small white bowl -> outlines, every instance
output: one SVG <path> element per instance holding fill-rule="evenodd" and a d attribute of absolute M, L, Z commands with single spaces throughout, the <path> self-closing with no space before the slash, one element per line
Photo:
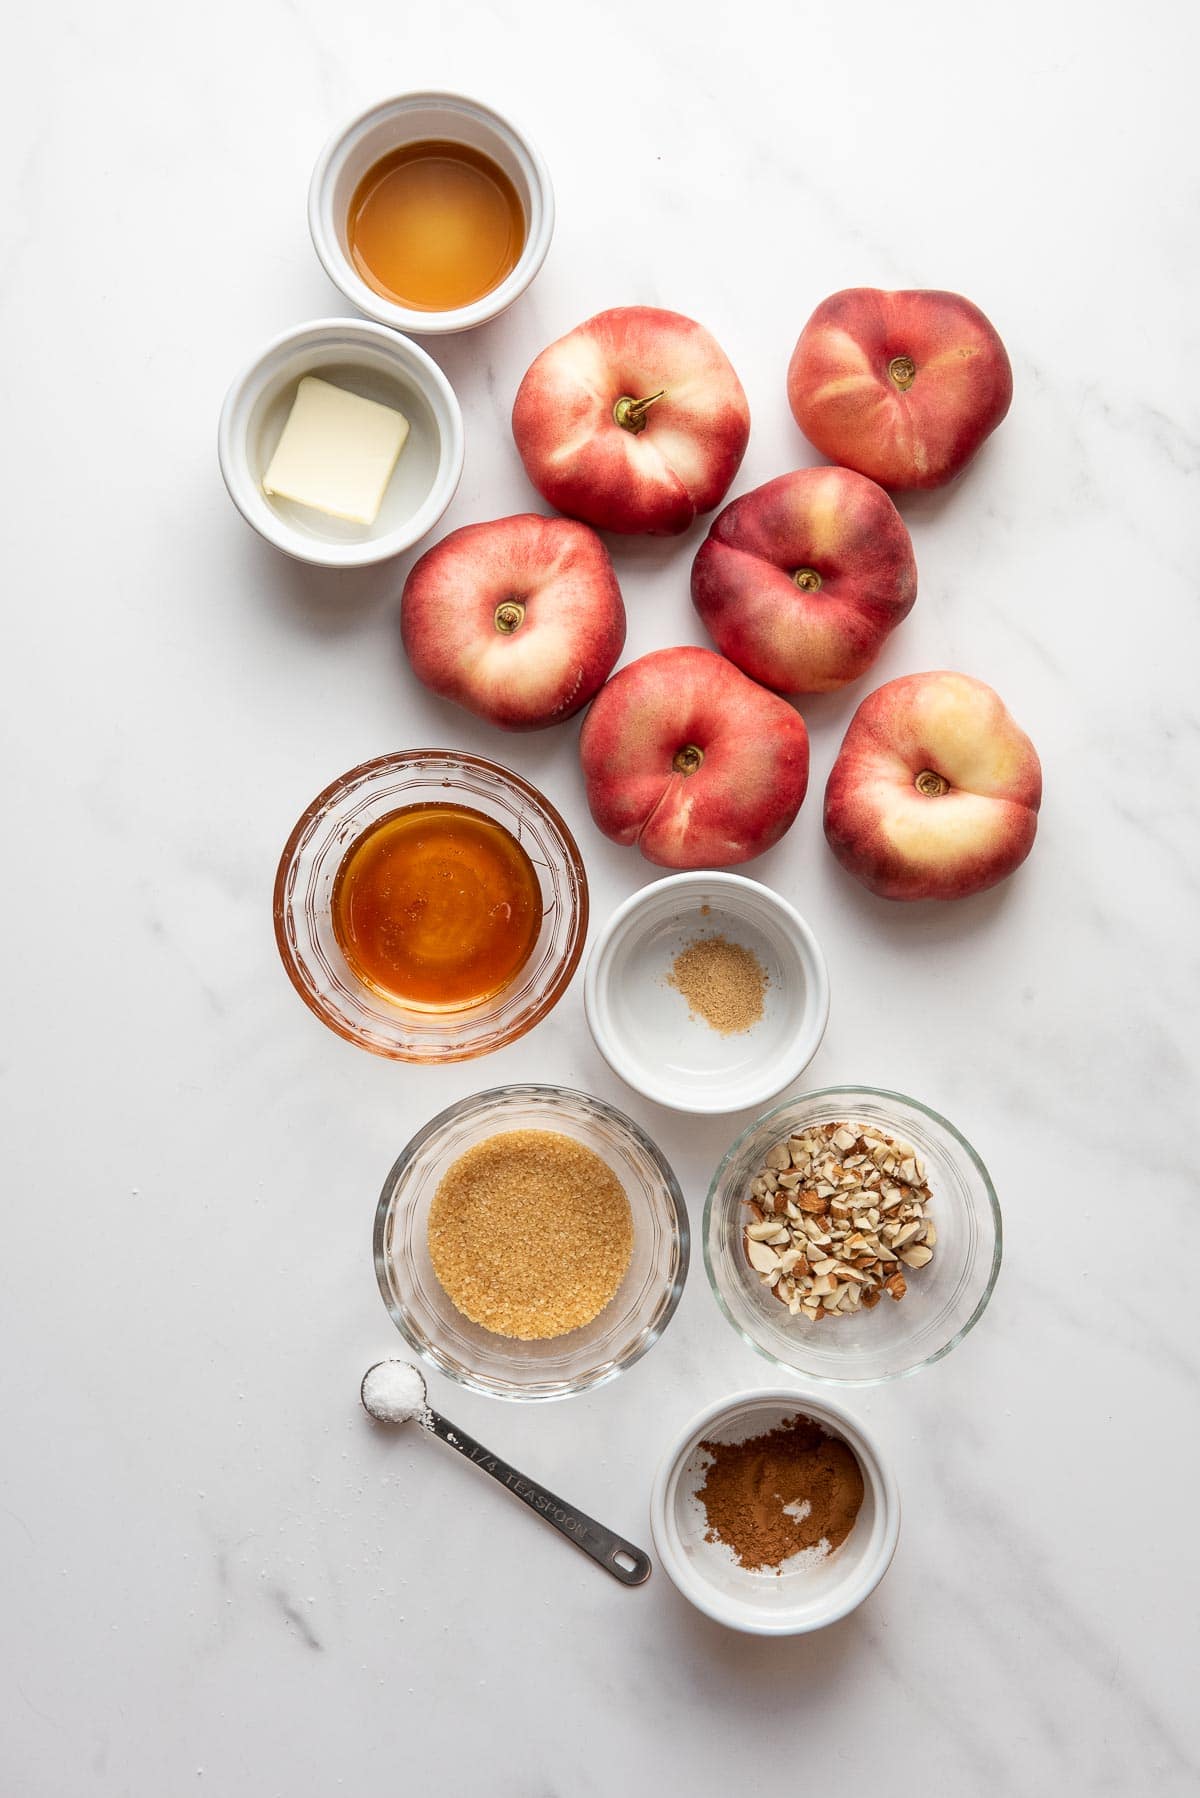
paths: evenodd
<path fill-rule="evenodd" d="M 394 329 L 421 334 L 442 334 L 465 330 L 498 316 L 526 290 L 543 264 L 553 235 L 555 211 L 552 186 L 546 163 L 527 137 L 503 115 L 477 101 L 451 92 L 431 91 L 403 94 L 373 106 L 335 134 L 320 155 L 311 177 L 308 210 L 310 232 L 316 252 L 330 279 L 361 312 Z M 350 255 L 347 232 L 349 206 L 359 182 L 377 161 L 405 144 L 426 139 L 465 143 L 491 158 L 513 182 L 525 215 L 526 241 L 518 262 L 502 282 L 474 303 L 447 311 L 415 310 L 388 300 L 363 280 Z"/>
<path fill-rule="evenodd" d="M 841 1619 L 866 1599 L 884 1577 L 896 1550 L 900 1523 L 900 1503 L 897 1485 L 870 1435 L 839 1405 L 785 1388 L 749 1390 L 715 1403 L 691 1421 L 670 1448 L 658 1471 L 651 1498 L 651 1528 L 660 1562 L 682 1595 L 716 1622 L 747 1633 L 774 1636 L 805 1634 Z M 793 1415 L 811 1416 L 852 1449 L 863 1473 L 865 1493 L 856 1522 L 842 1545 L 814 1565 L 798 1560 L 780 1572 L 751 1570 L 740 1565 L 726 1545 L 705 1541 L 706 1516 L 696 1493 L 710 1459 L 699 1447 L 703 1440 L 738 1441 L 768 1432 Z"/>
<path fill-rule="evenodd" d="M 743 876 L 720 872 L 690 872 L 667 877 L 642 889 L 618 908 L 591 950 L 585 977 L 585 1013 L 596 1045 L 614 1072 L 645 1097 L 680 1112 L 719 1114 L 758 1106 L 793 1082 L 814 1057 L 828 1021 L 829 985 L 824 957 L 810 928 L 790 904 L 771 889 Z M 747 1032 L 724 1036 L 690 1012 L 685 997 L 665 982 L 674 958 L 689 941 L 717 934 L 754 952 L 769 977 L 762 1019 Z"/>
<path fill-rule="evenodd" d="M 229 494 L 249 524 L 277 548 L 302 561 L 330 567 L 359 567 L 381 562 L 409 548 L 434 527 L 454 498 L 464 463 L 464 430 L 458 399 L 444 374 L 423 348 L 377 324 L 346 318 L 313 321 L 282 333 L 245 367 L 231 385 L 222 408 L 218 442 L 220 466 Z M 376 520 L 369 526 L 355 525 L 264 493 L 262 480 L 289 414 L 298 383 L 304 375 L 315 375 L 371 399 L 400 408 L 411 427 Z"/>

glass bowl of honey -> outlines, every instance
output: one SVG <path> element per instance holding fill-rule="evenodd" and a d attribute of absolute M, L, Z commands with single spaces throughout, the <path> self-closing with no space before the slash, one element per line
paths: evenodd
<path fill-rule="evenodd" d="M 420 747 L 377 758 L 342 775 L 313 800 L 292 830 L 279 864 L 273 897 L 276 942 L 288 976 L 312 1013 L 345 1039 L 384 1057 L 412 1062 L 449 1062 L 482 1056 L 524 1035 L 557 1004 L 576 970 L 587 931 L 589 889 L 575 839 L 552 804 L 520 776 L 479 756 Z"/>
<path fill-rule="evenodd" d="M 658 1146 L 623 1111 L 590 1094 L 550 1085 L 510 1084 L 472 1095 L 437 1115 L 406 1145 L 384 1182 L 374 1221 L 374 1259 L 381 1295 L 393 1321 L 410 1346 L 437 1370 L 469 1388 L 513 1401 L 553 1400 L 589 1390 L 618 1376 L 654 1346 L 675 1313 L 687 1275 L 690 1241 L 687 1208 L 674 1173 Z M 608 1285 L 598 1284 L 597 1236 L 618 1253 Z M 624 1216 L 624 1238 L 615 1227 L 611 1204 L 593 1205 L 596 1187 L 607 1186 Z"/>
<path fill-rule="evenodd" d="M 314 168 L 309 191 L 309 224 L 314 247 L 330 279 L 357 308 L 378 322 L 405 332 L 436 334 L 465 330 L 499 315 L 529 286 L 544 262 L 554 229 L 554 199 L 547 166 L 530 140 L 503 115 L 477 101 L 448 92 L 413 92 L 379 103 L 350 122 L 329 141 Z"/>

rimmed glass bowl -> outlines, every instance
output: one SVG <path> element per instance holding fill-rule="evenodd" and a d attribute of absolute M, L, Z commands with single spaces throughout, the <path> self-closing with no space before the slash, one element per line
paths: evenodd
<path fill-rule="evenodd" d="M 570 1396 L 611 1380 L 640 1358 L 658 1340 L 678 1306 L 688 1267 L 690 1235 L 684 1199 L 672 1170 L 657 1146 L 623 1112 L 588 1094 L 552 1086 L 519 1083 L 481 1092 L 448 1108 L 426 1125 L 405 1147 L 385 1181 L 374 1221 L 374 1260 L 381 1294 L 394 1323 L 414 1350 L 439 1371 L 475 1390 L 511 1400 L 547 1400 Z M 599 1154 L 620 1180 L 629 1200 L 633 1224 L 632 1258 L 618 1292 L 592 1323 L 556 1338 L 526 1342 L 499 1336 L 470 1321 L 454 1307 L 436 1278 L 428 1250 L 427 1222 L 430 1203 L 448 1166 L 468 1149 L 493 1134 L 522 1129 L 550 1130 L 571 1136 Z"/>
<path fill-rule="evenodd" d="M 979 1321 L 993 1292 L 1001 1264 L 1002 1230 L 999 1204 L 986 1168 L 973 1148 L 949 1121 L 917 1101 L 890 1091 L 844 1085 L 795 1096 L 764 1114 L 737 1139 L 718 1168 L 708 1194 L 703 1221 L 704 1260 L 717 1302 L 734 1329 L 766 1359 L 810 1379 L 853 1385 L 874 1384 L 914 1373 L 947 1355 Z M 875 1308 L 814 1321 L 790 1315 L 748 1264 L 742 1239 L 749 1188 L 768 1150 L 782 1139 L 815 1125 L 840 1121 L 866 1123 L 914 1145 L 926 1162 L 937 1241 L 933 1260 L 916 1274 L 905 1270 L 909 1290 L 899 1303 L 885 1296 Z"/>
<path fill-rule="evenodd" d="M 356 767 L 329 785 L 307 808 L 290 835 L 279 864 L 274 891 L 274 925 L 279 952 L 292 983 L 313 1014 L 342 1037 L 381 1056 L 412 1062 L 449 1062 L 482 1056 L 524 1035 L 550 1011 L 566 989 L 578 965 L 588 926 L 588 888 L 583 862 L 571 832 L 550 802 L 517 774 L 482 757 L 439 749 L 419 748 L 383 756 Z M 373 823 L 404 806 L 427 802 L 456 803 L 473 808 L 502 825 L 526 849 L 538 878 L 543 910 L 541 930 L 527 962 L 508 986 L 479 1005 L 450 1012 L 411 1011 L 368 989 L 351 971 L 333 933 L 331 903 L 335 875 L 349 847 Z"/>

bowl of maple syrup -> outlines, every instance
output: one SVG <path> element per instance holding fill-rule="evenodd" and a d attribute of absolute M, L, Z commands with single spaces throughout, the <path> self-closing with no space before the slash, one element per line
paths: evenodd
<path fill-rule="evenodd" d="M 473 99 L 447 92 L 413 92 L 376 104 L 334 135 L 317 161 L 309 191 L 309 224 L 314 246 L 330 279 L 353 304 L 376 321 L 405 332 L 444 333 L 467 329 L 499 315 L 530 285 L 546 257 L 554 227 L 553 191 L 545 162 L 527 137 L 501 114 Z"/>
<path fill-rule="evenodd" d="M 461 752 L 422 748 L 383 756 L 352 769 L 321 792 L 296 823 L 281 856 L 274 891 L 274 933 L 287 975 L 311 1012 L 339 1035 L 381 1056 L 413 1062 L 448 1062 L 482 1056 L 524 1035 L 557 1004 L 577 968 L 587 931 L 588 893 L 583 863 L 573 837 L 553 805 L 520 776 L 490 761 Z"/>

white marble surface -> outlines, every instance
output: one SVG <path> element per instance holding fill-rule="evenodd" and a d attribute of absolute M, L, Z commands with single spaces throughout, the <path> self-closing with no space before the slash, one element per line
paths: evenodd
<path fill-rule="evenodd" d="M 6 1225 L 0 1268 L 4 1712 L 0 1788 L 8 1798 L 272 1798 L 376 1791 L 539 1798 L 786 1788 L 919 1794 L 1185 1794 L 1200 1779 L 1194 1682 L 1196 1407 L 1194 1104 L 1197 855 L 1196 196 L 1190 9 L 1180 4 L 860 7 L 498 1 L 481 7 L 283 0 L 192 9 L 65 0 L 9 23 L 0 284 L 5 393 Z M 844 879 L 821 842 L 818 795 L 855 695 L 808 704 L 816 790 L 786 843 L 752 869 L 798 902 L 829 951 L 832 1025 L 809 1079 L 892 1083 L 945 1109 L 989 1160 L 1006 1209 L 1007 1259 L 993 1308 L 968 1344 L 920 1378 L 851 1397 L 896 1464 L 906 1513 L 896 1564 L 872 1602 L 821 1637 L 773 1645 L 730 1636 L 692 1612 L 660 1573 L 639 1593 L 618 1588 L 436 1444 L 372 1431 L 355 1403 L 363 1366 L 399 1346 L 374 1287 L 368 1236 L 379 1181 L 409 1131 L 458 1095 L 507 1078 L 559 1078 L 628 1104 L 673 1157 L 697 1221 L 710 1169 L 741 1119 L 687 1123 L 623 1093 L 589 1045 L 578 984 L 535 1036 L 482 1065 L 414 1072 L 353 1051 L 309 1019 L 276 963 L 268 905 L 278 847 L 308 797 L 360 757 L 425 739 L 501 754 L 543 786 L 579 826 L 599 917 L 651 871 L 598 838 L 583 810 L 573 731 L 505 741 L 419 693 L 398 651 L 396 601 L 407 563 L 344 579 L 291 565 L 256 540 L 229 506 L 215 469 L 215 415 L 232 369 L 288 323 L 340 309 L 305 236 L 306 176 L 326 133 L 376 95 L 427 83 L 490 95 L 539 138 L 557 179 L 560 233 L 535 290 L 494 327 L 437 347 L 467 413 L 468 467 L 449 525 L 529 505 L 506 419 L 518 376 L 542 344 L 605 304 L 661 302 L 704 319 L 741 371 L 756 421 L 738 491 L 807 459 L 782 397 L 787 354 L 812 305 L 843 284 L 950 285 L 975 298 L 1006 336 L 1017 374 L 1012 415 L 958 490 L 908 504 L 923 590 L 877 676 L 946 664 L 994 682 L 1042 750 L 1048 791 L 1036 853 L 1006 889 L 951 909 L 885 909 Z M 433 1384 L 452 1416 L 613 1524 L 646 1541 L 648 1487 L 664 1441 L 705 1400 L 770 1376 L 715 1312 L 698 1256 L 674 1326 L 629 1377 L 583 1401 L 523 1411 Z M 633 653 L 701 635 L 687 596 L 688 540 L 618 545 Z"/>

